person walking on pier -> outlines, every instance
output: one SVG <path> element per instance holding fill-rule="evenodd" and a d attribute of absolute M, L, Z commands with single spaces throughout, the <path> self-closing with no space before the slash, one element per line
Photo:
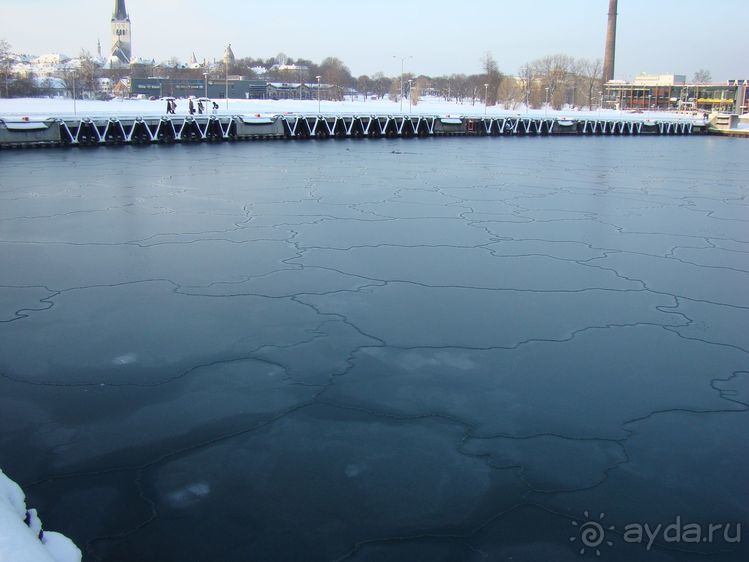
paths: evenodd
<path fill-rule="evenodd" d="M 204 110 L 204 106 L 202 101 L 200 100 L 198 100 L 198 106 L 197 104 L 199 114 L 203 114 Z"/>
<path fill-rule="evenodd" d="M 195 113 L 195 109 L 194 104 L 192 98 L 190 98 L 188 104 L 188 110 L 190 115 L 192 115 Z"/>
<path fill-rule="evenodd" d="M 168 114 L 172 113 L 172 109 L 171 100 L 166 100 L 166 113 Z"/>

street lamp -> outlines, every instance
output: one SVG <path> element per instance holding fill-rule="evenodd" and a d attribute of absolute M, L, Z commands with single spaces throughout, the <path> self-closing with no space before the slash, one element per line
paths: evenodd
<path fill-rule="evenodd" d="M 204 72 L 203 75 L 204 75 L 205 87 L 205 92 L 204 94 L 207 99 L 208 97 L 208 72 Z"/>
<path fill-rule="evenodd" d="M 403 112 L 403 86 L 404 64 L 404 60 L 413 58 L 412 56 L 408 56 L 400 57 L 393 54 L 393 58 L 400 59 L 401 61 L 400 89 L 400 112 Z"/>
<path fill-rule="evenodd" d="M 488 99 L 488 88 L 489 84 L 487 83 L 484 84 L 485 88 L 485 113 L 484 111 L 485 117 L 487 113 Z"/>
<path fill-rule="evenodd" d="M 318 114 L 322 113 L 321 112 L 321 108 L 320 110 L 321 104 L 321 86 L 320 79 L 321 81 L 321 76 L 317 75 L 319 76 L 316 76 L 317 84 L 318 110 Z"/>
<path fill-rule="evenodd" d="M 408 93 L 409 97 L 409 115 L 411 114 L 412 106 L 412 84 L 413 80 L 409 79 L 408 81 L 409 87 Z"/>
<path fill-rule="evenodd" d="M 549 95 L 549 87 L 545 87 L 546 96 L 545 107 L 545 115 L 548 115 Z"/>
<path fill-rule="evenodd" d="M 226 60 L 225 63 L 225 90 L 226 106 L 227 112 L 229 108 L 228 79 L 228 60 Z"/>
<path fill-rule="evenodd" d="M 599 107 L 599 118 L 601 113 L 603 102 L 603 91 L 599 91 L 599 100 L 600 98 Z"/>

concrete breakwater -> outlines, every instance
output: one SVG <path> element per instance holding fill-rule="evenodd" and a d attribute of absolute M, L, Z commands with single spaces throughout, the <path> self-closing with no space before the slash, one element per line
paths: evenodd
<path fill-rule="evenodd" d="M 691 135 L 708 133 L 708 126 L 701 121 L 678 119 L 594 118 L 573 119 L 521 116 L 491 117 L 419 115 L 389 115 L 299 114 L 257 115 L 208 115 L 123 117 L 111 116 L 89 117 L 59 117 L 33 120 L 29 118 L 0 119 L 0 148 L 14 148 L 36 146 L 85 146 L 187 142 L 209 142 L 243 140 L 286 139 L 402 138 L 440 136 L 496 136 L 629 135 Z"/>

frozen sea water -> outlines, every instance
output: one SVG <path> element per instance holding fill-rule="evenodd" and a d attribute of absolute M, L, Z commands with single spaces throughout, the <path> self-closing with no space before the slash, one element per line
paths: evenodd
<path fill-rule="evenodd" d="M 582 555 L 617 561 L 747 560 L 747 540 L 734 541 L 737 523 L 749 530 L 749 412 L 749 158 L 741 138 L 635 138 L 443 139 L 375 141 L 290 142 L 0 152 L 0 464 L 45 517 L 45 524 L 73 538 L 89 560 L 133 561 L 426 560 L 579 560 Z M 679 521 L 679 533 L 659 534 L 649 548 L 626 533 L 627 525 L 667 526 Z M 732 526 L 706 539 L 709 523 Z M 582 532 L 597 523 L 603 539 Z"/>

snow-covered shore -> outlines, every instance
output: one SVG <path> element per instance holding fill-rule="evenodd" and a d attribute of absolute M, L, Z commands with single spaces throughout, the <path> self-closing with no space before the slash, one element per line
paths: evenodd
<path fill-rule="evenodd" d="M 0 99 L 0 118 L 28 117 L 32 119 L 40 119 L 46 117 L 79 116 L 126 116 L 161 115 L 166 113 L 166 102 L 159 100 L 129 100 L 115 99 L 110 101 L 78 100 L 74 106 L 72 99 L 24 98 Z M 403 103 L 403 112 L 415 115 L 490 116 L 514 116 L 521 115 L 535 117 L 545 116 L 574 119 L 585 118 L 612 118 L 661 119 L 702 121 L 702 114 L 656 111 L 643 113 L 609 110 L 566 109 L 562 110 L 528 109 L 523 106 L 508 110 L 501 106 L 491 106 L 485 109 L 479 101 L 474 104 L 449 102 L 438 99 L 425 99 L 410 107 L 406 99 Z M 227 106 L 226 100 L 216 100 L 220 107 L 217 114 L 246 114 L 318 113 L 318 104 L 317 100 L 248 100 L 230 99 Z M 401 103 L 385 99 L 364 101 L 360 99 L 353 101 L 321 101 L 320 112 L 343 114 L 401 114 Z M 187 114 L 187 100 L 177 100 L 176 114 Z"/>
<path fill-rule="evenodd" d="M 21 488 L 0 470 L 0 562 L 81 562 L 81 552 L 70 539 L 59 533 L 42 530 L 42 524 L 35 509 L 27 509 L 25 496 Z"/>

